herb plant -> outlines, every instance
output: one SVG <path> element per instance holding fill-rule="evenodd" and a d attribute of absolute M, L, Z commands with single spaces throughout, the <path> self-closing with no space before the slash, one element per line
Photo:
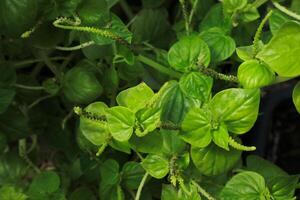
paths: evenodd
<path fill-rule="evenodd" d="M 223 0 L 218 2 L 213 0 L 144 0 L 140 1 L 110 0 L 1 0 L 0 7 L 0 200 L 88 199 L 117 200 L 127 199 L 198 200 L 202 199 L 215 200 L 289 200 L 296 199 L 295 191 L 299 186 L 299 175 L 290 175 L 270 162 L 254 155 L 241 158 L 243 151 L 255 151 L 257 147 L 244 145 L 240 137 L 253 127 L 259 115 L 260 100 L 265 87 L 295 78 L 300 75 L 300 17 L 300 5 L 298 0 L 284 1 L 252 0 Z M 292 97 L 296 108 L 300 113 L 300 81 L 295 87 Z"/>

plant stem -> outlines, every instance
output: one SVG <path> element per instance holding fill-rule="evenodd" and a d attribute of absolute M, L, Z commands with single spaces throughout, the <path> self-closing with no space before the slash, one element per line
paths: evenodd
<path fill-rule="evenodd" d="M 43 60 L 46 65 L 50 70 L 56 77 L 59 81 L 60 80 L 62 79 L 61 75 L 54 64 L 52 62 L 48 56 L 45 52 L 41 52 L 40 54 Z"/>
<path fill-rule="evenodd" d="M 269 1 L 267 0 L 256 0 L 256 1 L 252 3 L 252 7 L 253 6 L 256 8 L 260 7 L 262 5 L 267 2 Z"/>
<path fill-rule="evenodd" d="M 106 142 L 104 143 L 103 143 L 96 154 L 97 158 L 98 157 L 101 155 L 108 145 L 108 143 Z"/>
<path fill-rule="evenodd" d="M 200 65 L 198 65 L 199 69 L 200 72 L 208 76 L 210 76 L 215 79 L 218 79 L 230 82 L 234 82 L 237 83 L 239 82 L 237 77 L 233 75 L 227 75 L 217 72 L 214 70 L 210 68 L 206 68 Z"/>
<path fill-rule="evenodd" d="M 142 190 L 148 176 L 148 173 L 146 172 L 141 181 L 136 194 L 135 200 L 139 200 L 141 195 Z"/>
<path fill-rule="evenodd" d="M 194 4 L 193 5 L 192 9 L 189 16 L 189 22 L 188 20 L 189 26 L 190 26 L 192 22 L 194 14 L 196 10 L 198 2 L 198 0 L 195 0 Z"/>
<path fill-rule="evenodd" d="M 93 41 L 89 41 L 84 43 L 83 43 L 79 45 L 71 47 L 68 47 L 56 46 L 55 49 L 63 51 L 73 51 L 82 49 L 86 47 L 88 47 L 95 44 L 95 42 Z"/>
<path fill-rule="evenodd" d="M 20 139 L 19 142 L 18 146 L 19 150 L 19 154 L 32 169 L 38 173 L 40 173 L 41 172 L 39 168 L 29 159 L 27 155 L 26 144 L 26 139 Z"/>
<path fill-rule="evenodd" d="M 43 62 L 45 60 L 41 59 L 33 59 L 31 60 L 26 60 L 18 62 L 17 62 L 13 64 L 16 69 L 18 69 L 22 68 L 27 65 L 39 62 Z M 52 58 L 48 58 L 53 61 L 62 60 L 66 59 L 66 57 L 50 57 Z"/>
<path fill-rule="evenodd" d="M 253 57 L 255 57 L 259 51 L 259 43 L 261 36 L 263 28 L 267 21 L 271 16 L 273 12 L 272 10 L 267 13 L 267 14 L 263 19 L 260 24 L 255 34 L 253 42 Z"/>
<path fill-rule="evenodd" d="M 160 72 L 175 78 L 180 78 L 181 76 L 181 74 L 177 72 L 154 61 L 153 60 L 146 57 L 142 55 L 138 55 L 140 56 L 137 56 L 137 59 L 141 62 L 159 71 Z"/>
<path fill-rule="evenodd" d="M 44 87 L 40 86 L 28 86 L 20 84 L 14 84 L 15 87 L 23 89 L 32 90 L 44 90 Z"/>
<path fill-rule="evenodd" d="M 300 15 L 292 11 L 291 11 L 285 7 L 276 2 L 273 2 L 273 4 L 277 9 L 291 17 L 295 19 L 300 21 Z"/>
<path fill-rule="evenodd" d="M 132 11 L 128 5 L 126 1 L 127 0 L 119 0 L 120 5 L 122 8 L 124 12 L 130 21 L 133 17 L 134 17 L 134 15 Z"/>
<path fill-rule="evenodd" d="M 181 5 L 184 18 L 185 22 L 185 27 L 187 35 L 189 35 L 190 31 L 189 22 L 189 16 L 186 5 L 186 0 L 179 0 L 179 1 Z"/>
<path fill-rule="evenodd" d="M 193 180 L 191 181 L 194 186 L 196 186 L 196 188 L 197 188 L 199 193 L 203 195 L 206 199 L 211 200 L 215 200 L 215 198 L 213 197 L 204 189 L 196 182 Z"/>
<path fill-rule="evenodd" d="M 29 110 L 44 100 L 45 100 L 49 98 L 53 97 L 53 95 L 47 95 L 38 99 L 28 106 L 28 110 Z"/>

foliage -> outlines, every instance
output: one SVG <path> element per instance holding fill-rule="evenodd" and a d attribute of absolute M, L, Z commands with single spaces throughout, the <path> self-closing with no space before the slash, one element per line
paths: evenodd
<path fill-rule="evenodd" d="M 140 4 L 130 4 L 125 0 L 2 0 L 0 7 L 0 200 L 28 200 L 101 199 L 114 200 L 133 199 L 194 200 L 209 199 L 234 200 L 249 199 L 284 200 L 295 199 L 295 191 L 299 186 L 299 175 L 289 175 L 277 166 L 259 157 L 250 154 L 243 165 L 242 151 L 254 151 L 256 147 L 243 145 L 240 136 L 247 133 L 254 125 L 259 115 L 260 99 L 265 87 L 300 75 L 300 21 L 298 0 L 273 2 L 266 0 L 224 0 L 219 2 L 211 0 L 142 0 Z M 300 82 L 295 87 L 292 97 L 296 108 L 300 113 Z M 291 10 L 285 7 L 291 1 Z M 270 29 L 263 29 L 267 23 Z"/>

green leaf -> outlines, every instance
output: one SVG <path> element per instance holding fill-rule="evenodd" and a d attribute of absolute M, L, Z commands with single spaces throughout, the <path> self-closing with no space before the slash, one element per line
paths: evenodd
<path fill-rule="evenodd" d="M 182 124 L 182 128 L 183 132 L 179 134 L 181 137 L 185 142 L 189 143 L 194 146 L 199 147 L 205 147 L 209 145 L 212 140 L 211 126 L 210 121 L 211 123 L 211 113 L 208 111 L 204 109 L 196 108 L 192 108 L 186 115 Z"/>
<path fill-rule="evenodd" d="M 15 90 L 11 89 L 1 89 L 0 87 L 0 114 L 4 113 L 7 109 L 8 107 L 11 103 L 14 98 L 15 94 L 16 94 Z"/>
<path fill-rule="evenodd" d="M 0 88 L 8 88 L 12 86 L 16 83 L 17 77 L 16 72 L 14 68 L 10 63 L 4 62 L 5 63 L 0 63 L 0 71 L 1 75 L 0 80 Z"/>
<path fill-rule="evenodd" d="M 298 82 L 294 88 L 292 98 L 293 96 L 293 101 L 297 111 L 300 113 L 300 82 Z"/>
<path fill-rule="evenodd" d="M 241 153 L 242 152 L 234 149 L 230 149 L 230 151 L 225 150 L 220 148 L 214 144 L 210 144 L 208 147 L 204 148 L 200 148 L 192 146 L 191 151 L 191 157 L 193 162 L 198 170 L 203 174 L 207 176 L 215 176 L 227 172 L 234 167 L 240 158 Z"/>
<path fill-rule="evenodd" d="M 290 18 L 279 11 L 275 10 L 273 10 L 273 12 L 270 18 L 269 19 L 269 23 L 270 29 L 273 35 L 275 35 L 279 29 L 280 29 L 282 25 L 291 20 L 290 19 Z"/>
<path fill-rule="evenodd" d="M 138 188 L 143 177 L 145 173 L 145 171 L 141 165 L 142 164 L 132 161 L 125 163 L 122 169 L 122 183 L 126 188 L 134 190 Z"/>
<path fill-rule="evenodd" d="M 251 60 L 253 60 L 254 54 L 254 50 L 253 45 L 249 45 L 251 46 L 245 46 L 237 47 L 236 49 L 236 53 L 239 58 L 244 61 Z M 264 45 L 260 40 L 259 45 L 259 50 L 263 48 Z"/>
<path fill-rule="evenodd" d="M 213 129 L 212 131 L 213 141 L 216 145 L 224 149 L 229 151 L 228 143 L 229 139 L 229 134 L 227 128 L 225 124 L 221 124 L 217 129 Z"/>
<path fill-rule="evenodd" d="M 170 24 L 168 20 L 168 13 L 166 9 L 160 8 L 162 9 L 143 9 L 137 14 L 136 18 L 133 23 L 131 29 L 133 33 L 133 41 L 136 43 L 140 43 L 146 41 L 152 44 L 154 43 L 155 45 L 160 43 L 166 35 L 169 35 L 170 27 L 171 29 Z M 152 0 L 151 2 L 152 5 L 155 4 Z M 166 39 L 167 41 L 170 39 Z"/>
<path fill-rule="evenodd" d="M 211 54 L 211 62 L 216 63 L 224 60 L 228 58 L 234 53 L 236 46 L 235 42 L 231 37 L 224 34 L 220 29 L 217 28 L 213 28 L 203 32 L 200 34 L 200 38 L 204 40 L 207 44 L 210 50 Z"/>
<path fill-rule="evenodd" d="M 229 16 L 225 16 L 223 11 L 223 7 L 221 3 L 214 5 L 208 12 L 204 18 L 201 22 L 199 29 L 201 32 L 209 30 L 209 29 L 217 27 L 218 28 L 226 33 L 229 33 L 231 30 L 232 29 L 231 20 Z"/>
<path fill-rule="evenodd" d="M 109 136 L 109 133 L 108 128 L 106 122 L 102 121 L 94 120 L 89 118 L 81 117 L 80 120 L 80 129 L 85 137 L 91 142 L 95 145 L 99 146 L 106 142 Z M 84 109 L 85 111 L 96 115 L 100 115 L 101 116 L 106 114 L 107 105 L 102 102 L 96 102 L 89 105 Z"/>
<path fill-rule="evenodd" d="M 151 153 L 155 154 L 156 153 L 160 153 L 162 148 L 163 142 L 162 134 L 158 131 L 154 131 L 142 137 L 139 137 L 135 135 L 132 136 L 129 141 L 131 148 L 132 148 L 139 152 L 146 153 Z"/>
<path fill-rule="evenodd" d="M 295 195 L 295 191 L 298 187 L 299 177 L 298 175 L 294 176 L 279 176 L 273 177 L 269 180 L 267 180 L 267 185 L 269 186 L 270 190 L 270 192 L 274 198 L 274 199 L 279 200 L 291 200 L 297 198 L 293 195 Z"/>
<path fill-rule="evenodd" d="M 248 4 L 239 15 L 239 18 L 240 16 L 242 22 L 247 23 L 257 20 L 260 16 L 258 9 L 254 6 L 250 4 Z"/>
<path fill-rule="evenodd" d="M 227 182 L 225 186 L 220 195 L 222 200 L 258 200 L 270 199 L 270 197 L 268 193 L 268 189 L 266 186 L 264 178 L 260 175 L 254 172 L 246 171 L 247 172 L 242 172 L 236 175 L 230 180 Z"/>
<path fill-rule="evenodd" d="M 208 47 L 206 43 L 202 40 L 201 40 L 199 36 L 195 35 L 190 35 L 192 36 L 185 36 L 183 37 L 171 47 L 168 53 L 168 59 L 170 66 L 179 71 L 183 72 L 187 72 L 197 67 L 196 66 L 197 62 L 199 62 L 203 65 L 207 67 L 209 65 L 210 61 L 210 52 Z"/>
<path fill-rule="evenodd" d="M 26 195 L 19 189 L 13 187 L 13 186 L 6 185 L 0 188 L 0 199 L 5 200 L 24 200 L 28 199 Z"/>
<path fill-rule="evenodd" d="M 60 179 L 58 175 L 55 172 L 51 171 L 45 171 L 40 174 L 39 174 L 35 177 L 30 185 L 29 190 L 29 192 L 30 196 L 34 196 L 38 197 L 44 195 L 49 195 L 53 193 L 59 189 L 60 183 Z"/>
<path fill-rule="evenodd" d="M 0 6 L 0 24 L 2 24 L 3 32 L 7 35 L 13 37 L 20 37 L 22 33 L 26 31 L 31 28 L 36 23 L 37 11 L 38 7 L 37 2 L 36 0 L 2 0 Z"/>
<path fill-rule="evenodd" d="M 183 153 L 186 148 L 187 144 L 181 139 L 177 132 L 178 131 L 173 131 L 165 130 L 161 129 L 160 132 L 162 136 L 163 141 L 163 145 L 161 151 L 161 152 L 168 156 L 171 156 L 175 154 L 179 155 L 179 154 Z"/>
<path fill-rule="evenodd" d="M 129 88 L 120 92 L 116 98 L 117 103 L 121 106 L 127 107 L 128 108 L 134 112 L 136 112 L 141 109 L 144 108 L 149 101 L 154 95 L 154 93 L 151 88 L 144 83 L 140 83 L 139 85 Z"/>
<path fill-rule="evenodd" d="M 296 22 L 287 22 L 280 28 L 268 44 L 258 53 L 257 58 L 261 59 L 271 67 L 279 76 L 286 77 L 295 77 L 300 75 L 300 67 L 299 69 L 300 62 L 300 58 L 299 56 L 300 52 L 300 48 L 298 44 L 300 43 L 300 24 Z"/>
<path fill-rule="evenodd" d="M 110 185 L 114 185 L 118 184 L 118 183 L 120 179 L 119 169 L 119 165 L 118 162 L 112 159 L 109 159 L 102 163 L 100 167 L 101 180 L 101 184 Z"/>
<path fill-rule="evenodd" d="M 201 74 L 197 72 L 191 72 L 189 73 L 184 75 L 180 78 L 179 85 L 183 93 L 187 96 L 191 98 L 199 99 L 203 102 L 207 101 L 210 97 L 211 95 L 211 91 L 213 84 L 213 79 L 210 77 Z"/>
<path fill-rule="evenodd" d="M 161 112 L 159 108 L 143 108 L 136 113 L 136 116 L 138 124 L 137 123 L 138 128 L 136 128 L 135 132 L 137 136 L 142 137 L 153 131 L 158 127 L 160 122 L 160 118 Z"/>
<path fill-rule="evenodd" d="M 45 79 L 47 80 L 43 81 L 42 85 L 45 91 L 50 94 L 52 95 L 56 95 L 59 92 L 60 88 L 58 84 L 56 82 L 54 78 L 48 78 L 50 79 Z"/>
<path fill-rule="evenodd" d="M 167 159 L 160 155 L 148 154 L 146 158 L 141 163 L 144 169 L 153 177 L 157 179 L 160 179 L 164 177 L 168 174 L 169 170 L 169 163 Z"/>
<path fill-rule="evenodd" d="M 166 185 L 164 184 L 162 188 L 162 192 L 161 197 L 162 200 L 201 200 L 201 198 L 196 187 L 194 185 L 190 184 L 186 186 L 185 186 L 188 190 L 189 193 L 187 193 L 180 188 L 177 192 L 176 188 L 172 185 Z"/>
<path fill-rule="evenodd" d="M 128 29 L 121 19 L 117 16 L 113 14 L 112 13 L 108 20 L 106 20 L 104 25 L 99 27 L 102 29 L 109 28 L 109 31 L 117 35 L 129 43 L 131 43 L 132 38 L 132 34 Z M 109 38 L 105 37 L 104 37 L 100 35 L 91 33 L 90 36 L 92 41 L 93 40 L 96 44 L 101 45 L 111 44 L 115 41 Z M 95 12 L 98 13 L 100 12 Z"/>
<path fill-rule="evenodd" d="M 223 8 L 225 12 L 230 13 L 234 13 L 238 11 L 243 10 L 245 8 L 247 4 L 247 0 L 223 0 L 222 2 L 223 4 Z"/>
<path fill-rule="evenodd" d="M 109 141 L 109 145 L 114 149 L 118 151 L 123 152 L 129 154 L 131 153 L 130 146 L 129 142 L 127 141 L 121 141 L 123 142 L 113 139 Z"/>
<path fill-rule="evenodd" d="M 257 89 L 243 89 L 234 88 L 230 89 L 226 89 L 216 94 L 213 98 L 210 103 L 210 107 L 213 114 L 214 120 L 225 123 L 228 129 L 228 131 L 237 134 L 242 134 L 250 130 L 254 124 L 257 118 L 259 109 L 260 95 L 260 91 Z"/>
<path fill-rule="evenodd" d="M 109 129 L 113 138 L 119 141 L 125 141 L 129 140 L 133 132 L 133 130 L 135 123 L 135 118 L 134 113 L 129 110 L 128 108 L 120 106 L 116 106 L 116 107 L 109 108 L 107 111 L 107 120 Z"/>
<path fill-rule="evenodd" d="M 92 191 L 93 190 L 91 190 L 87 187 L 85 186 L 83 186 L 78 188 L 72 192 L 69 198 L 69 200 L 81 200 L 83 199 L 96 200 L 96 198 Z"/>
<path fill-rule="evenodd" d="M 238 75 L 237 73 L 238 79 L 239 81 L 244 88 L 258 88 L 266 86 L 272 83 L 275 79 L 275 73 L 265 64 L 257 60 L 248 60 L 240 65 L 238 69 Z"/>
<path fill-rule="evenodd" d="M 123 45 L 118 44 L 116 45 L 117 47 L 117 52 L 114 58 L 114 63 L 117 63 L 124 62 L 131 66 L 134 65 L 135 61 L 135 58 L 133 52 L 127 47 Z"/>
<path fill-rule="evenodd" d="M 102 79 L 102 85 L 109 85 L 109 87 L 104 87 L 104 91 L 107 95 L 111 97 L 113 95 L 117 93 L 117 91 L 119 84 L 119 78 L 117 70 L 116 71 L 115 67 L 108 67 L 110 68 L 106 68 L 104 71 Z"/>
<path fill-rule="evenodd" d="M 89 103 L 93 101 L 99 97 L 102 93 L 103 92 L 103 88 L 97 79 L 94 73 L 89 69 L 81 67 L 74 67 L 65 74 L 63 85 L 63 91 L 68 100 L 75 103 Z"/>
<path fill-rule="evenodd" d="M 78 12 L 79 17 L 84 25 L 92 25 L 98 23 L 99 23 L 109 15 L 107 2 L 105 1 L 89 0 L 85 0 L 79 7 L 77 12 Z"/>

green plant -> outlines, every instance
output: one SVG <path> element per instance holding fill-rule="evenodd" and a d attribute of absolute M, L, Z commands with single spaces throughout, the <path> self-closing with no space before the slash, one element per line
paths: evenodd
<path fill-rule="evenodd" d="M 278 200 L 295 199 L 295 191 L 299 186 L 299 175 L 289 175 L 277 166 L 256 156 L 250 155 L 243 164 L 241 157 L 242 151 L 254 151 L 256 147 L 243 145 L 240 136 L 248 132 L 257 120 L 262 87 L 299 77 L 300 73 L 300 18 L 297 13 L 300 8 L 297 0 L 292 1 L 291 7 L 295 12 L 276 2 L 265 0 L 224 0 L 218 3 L 213 0 L 181 0 L 177 2 L 165 0 L 142 0 L 142 5 L 130 5 L 124 0 L 72 0 L 68 1 L 52 0 L 4 0 L 0 5 L 0 168 L 0 199 L 6 200 L 39 199 L 118 199 L 159 199 L 168 200 L 213 199 L 230 200 L 255 199 Z M 293 98 L 296 108 L 300 112 L 300 82 L 294 87 Z M 267 23 L 271 31 L 263 31 Z"/>

